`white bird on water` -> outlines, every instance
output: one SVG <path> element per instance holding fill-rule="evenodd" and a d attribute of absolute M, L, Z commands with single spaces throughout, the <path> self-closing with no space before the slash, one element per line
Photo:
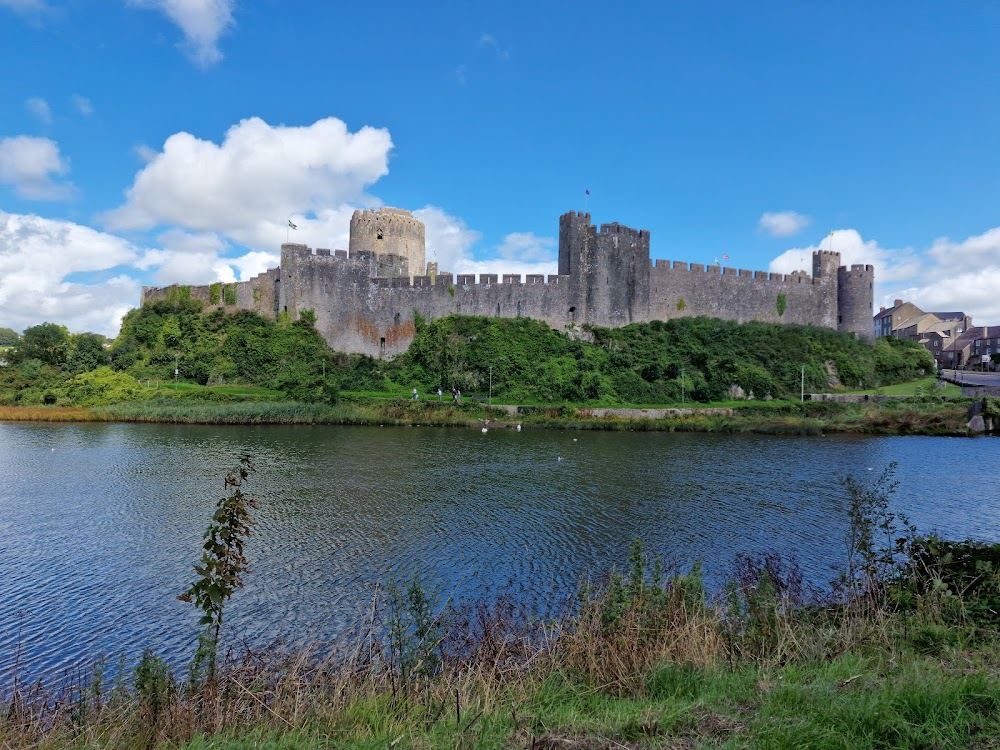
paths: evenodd
<path fill-rule="evenodd" d="M 484 434 L 488 432 L 488 429 L 485 427 L 482 428 L 482 433 L 484 433 Z"/>
<path fill-rule="evenodd" d="M 522 425 L 518 424 L 516 426 L 516 431 L 519 432 L 521 431 L 521 426 Z"/>

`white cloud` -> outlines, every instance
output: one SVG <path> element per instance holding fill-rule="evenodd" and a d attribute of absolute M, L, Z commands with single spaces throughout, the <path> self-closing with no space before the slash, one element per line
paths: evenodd
<path fill-rule="evenodd" d="M 550 262 L 554 261 L 554 254 L 557 244 L 556 239 L 549 237 L 540 237 L 532 233 L 514 233 L 507 234 L 498 249 L 499 254 L 503 259 L 522 261 L 543 261 Z"/>
<path fill-rule="evenodd" d="M 816 245 L 788 250 L 770 263 L 771 272 L 789 273 L 798 269 L 811 271 L 811 253 L 817 249 L 840 251 L 842 265 L 863 263 L 875 266 L 874 303 L 876 310 L 882 306 L 891 306 L 896 298 L 908 301 L 927 311 L 963 311 L 973 316 L 977 324 L 1000 324 L 1000 296 L 995 291 L 1000 288 L 1000 226 L 958 242 L 945 238 L 936 240 L 929 249 L 921 253 L 911 248 L 895 249 L 882 248 L 874 239 L 865 241 L 855 229 L 838 230 Z"/>
<path fill-rule="evenodd" d="M 877 306 L 889 304 L 896 298 L 907 300 L 928 311 L 963 311 L 973 316 L 977 325 L 1000 325 L 1000 268 L 1000 226 L 958 242 L 945 238 L 938 238 L 926 254 L 927 262 L 921 273 L 915 275 L 906 286 L 900 285 L 876 302 Z"/>
<path fill-rule="evenodd" d="M 460 86 L 464 86 L 468 83 L 466 67 L 465 65 L 460 65 L 455 68 L 454 73 L 456 80 Z"/>
<path fill-rule="evenodd" d="M 169 137 L 160 152 L 138 173 L 123 205 L 103 216 L 112 229 L 148 229 L 160 226 L 174 226 L 201 232 L 216 232 L 254 249 L 271 249 L 284 240 L 288 217 L 312 215 L 321 225 L 327 222 L 330 209 L 350 203 L 372 203 L 363 190 L 388 172 L 388 155 L 393 145 L 388 131 L 366 126 L 352 134 L 340 119 L 327 118 L 305 127 L 272 126 L 257 118 L 246 119 L 229 129 L 221 145 L 182 132 Z M 301 225 L 298 242 L 307 236 Z"/>
<path fill-rule="evenodd" d="M 793 211 L 786 211 L 782 212 L 765 212 L 759 220 L 758 231 L 773 237 L 786 237 L 796 234 L 811 224 L 811 218 Z"/>
<path fill-rule="evenodd" d="M 558 265 L 556 260 L 542 260 L 550 257 L 556 240 L 537 236 L 531 233 L 511 233 L 506 236 L 498 251 L 502 257 L 487 259 L 475 259 L 472 248 L 483 238 L 480 233 L 467 227 L 463 220 L 448 214 L 438 207 L 428 206 L 413 212 L 415 217 L 425 223 L 426 260 L 438 263 L 439 270 L 460 274 L 504 273 L 527 274 L 557 274 Z"/>
<path fill-rule="evenodd" d="M 51 109 L 46 100 L 40 97 L 30 97 L 25 103 L 27 110 L 40 122 L 44 125 L 50 125 L 52 122 L 52 116 Z"/>
<path fill-rule="evenodd" d="M 157 240 L 160 247 L 146 250 L 134 264 L 137 269 L 151 272 L 151 281 L 158 286 L 167 286 L 173 284 L 209 284 L 219 281 L 227 283 L 247 280 L 267 269 L 277 267 L 280 262 L 280 252 L 249 252 L 237 257 L 228 257 L 231 247 L 223 238 L 213 233 L 193 233 L 178 229 L 172 229 L 158 235 Z"/>
<path fill-rule="evenodd" d="M 94 110 L 92 103 L 89 99 L 78 94 L 74 94 L 70 99 L 71 103 L 80 115 L 87 117 L 93 114 Z"/>
<path fill-rule="evenodd" d="M 69 170 L 68 162 L 60 157 L 58 145 L 50 139 L 27 136 L 16 136 L 0 139 L 0 184 L 8 184 L 13 186 L 20 197 L 37 200 L 63 200 L 72 197 L 75 191 L 72 185 L 66 182 L 52 182 L 52 176 L 66 174 Z"/>
<path fill-rule="evenodd" d="M 130 0 L 131 4 L 138 7 L 158 9 L 180 28 L 185 37 L 184 49 L 192 60 L 200 66 L 205 67 L 220 61 L 223 57 L 218 47 L 218 41 L 221 35 L 234 25 L 233 16 L 234 0 Z"/>
<path fill-rule="evenodd" d="M 115 273 L 116 267 L 133 262 L 138 256 L 138 250 L 125 240 L 70 222 L 52 220 L 32 215 L 11 214 L 0 211 L 0 325 L 18 330 L 47 321 L 68 325 L 75 332 L 90 330 L 112 336 L 117 334 L 121 316 L 136 304 L 140 291 L 138 282 L 122 273 L 96 284 L 66 280 L 71 274 L 104 271 Z"/>

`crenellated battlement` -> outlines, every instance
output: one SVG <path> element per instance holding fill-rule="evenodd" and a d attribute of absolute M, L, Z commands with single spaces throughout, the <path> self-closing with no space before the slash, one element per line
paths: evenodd
<path fill-rule="evenodd" d="M 415 334 L 415 315 L 431 320 L 453 313 L 497 317 L 533 317 L 558 329 L 581 324 L 615 327 L 633 323 L 700 315 L 738 321 L 760 321 L 826 326 L 870 337 L 874 268 L 870 265 L 840 266 L 841 253 L 825 249 L 812 253 L 812 273 L 798 270 L 789 274 L 650 258 L 650 232 L 613 222 L 594 227 L 589 212 L 571 211 L 559 216 L 559 261 L 557 274 L 483 273 L 452 274 L 424 261 L 424 225 L 409 212 L 398 208 L 356 211 L 352 217 L 349 249 L 312 248 L 296 242 L 281 245 L 281 265 L 244 282 L 189 287 L 143 288 L 142 301 L 188 296 L 232 312 L 244 308 L 272 318 L 286 313 L 296 319 L 305 309 L 315 313 L 317 328 L 334 350 L 389 357 L 404 351 Z"/>
<path fill-rule="evenodd" d="M 479 287 L 488 288 L 500 286 L 542 287 L 565 284 L 569 281 L 569 277 L 552 274 L 546 276 L 542 274 L 527 275 L 522 283 L 520 274 L 480 274 L 477 281 L 476 274 L 460 274 L 454 276 L 446 271 L 434 277 L 423 275 L 396 278 L 380 277 L 372 277 L 370 280 L 373 285 L 385 288 L 402 288 L 425 289 L 453 287 L 456 291 L 471 287 Z"/>

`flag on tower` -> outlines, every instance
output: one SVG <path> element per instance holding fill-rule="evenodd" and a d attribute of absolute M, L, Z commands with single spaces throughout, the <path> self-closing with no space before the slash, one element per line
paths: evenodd
<path fill-rule="evenodd" d="M 288 226 L 292 229 L 297 229 L 297 225 L 294 223 L 289 219 L 288 222 Z"/>
<path fill-rule="evenodd" d="M 723 260 L 729 260 L 729 256 L 725 254 L 723 256 Z"/>
<path fill-rule="evenodd" d="M 590 194 L 590 193 L 589 189 L 585 189 L 585 193 L 588 197 Z"/>

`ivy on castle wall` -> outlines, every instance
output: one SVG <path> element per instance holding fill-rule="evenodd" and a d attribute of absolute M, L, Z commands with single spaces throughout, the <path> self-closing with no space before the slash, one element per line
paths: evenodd
<path fill-rule="evenodd" d="M 217 305 L 221 302 L 222 290 L 222 285 L 219 281 L 215 283 L 211 284 L 209 290 L 210 304 Z"/>
<path fill-rule="evenodd" d="M 787 296 L 783 293 L 778 293 L 776 301 L 776 309 L 779 317 L 783 315 L 787 307 Z"/>

